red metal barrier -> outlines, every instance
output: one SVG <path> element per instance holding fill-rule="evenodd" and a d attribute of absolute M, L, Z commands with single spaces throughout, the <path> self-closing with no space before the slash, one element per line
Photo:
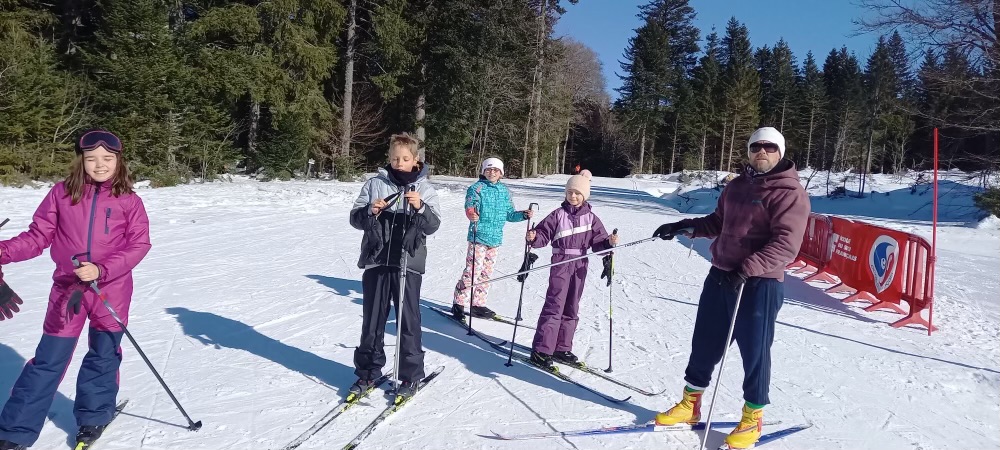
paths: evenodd
<path fill-rule="evenodd" d="M 800 272 L 813 267 L 816 271 L 804 281 L 822 281 L 836 284 L 826 289 L 827 293 L 847 292 L 852 294 L 841 302 L 867 301 L 872 304 L 864 309 L 867 311 L 887 310 L 908 316 L 891 324 L 895 328 L 911 325 L 923 325 L 930 331 L 936 330 L 929 317 L 926 321 L 921 314 L 924 309 L 933 310 L 934 257 L 929 243 L 919 236 L 861 222 L 817 214 L 810 214 L 800 253 L 788 269 Z M 908 313 L 899 306 L 904 300 L 909 306 Z"/>
<path fill-rule="evenodd" d="M 809 217 L 798 256 L 787 268 L 797 273 L 810 269 L 815 269 L 814 273 L 805 278 L 804 281 L 820 281 L 835 284 L 839 282 L 826 271 L 832 254 L 832 224 L 829 216 L 811 213 Z"/>
<path fill-rule="evenodd" d="M 903 264 L 903 287 L 902 300 L 907 302 L 909 306 L 908 316 L 891 324 L 892 327 L 897 328 L 909 325 L 920 325 L 925 327 L 930 331 L 937 331 L 932 323 L 922 317 L 922 311 L 931 307 L 933 300 L 933 282 L 935 266 L 935 258 L 931 250 L 931 246 L 924 238 L 910 234 L 906 246 Z"/>

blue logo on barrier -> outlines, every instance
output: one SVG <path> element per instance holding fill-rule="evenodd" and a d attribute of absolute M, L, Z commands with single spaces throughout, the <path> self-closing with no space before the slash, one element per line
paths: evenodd
<path fill-rule="evenodd" d="M 882 235 L 877 238 L 872 246 L 868 259 L 869 266 L 871 271 L 874 276 L 874 280 L 877 293 L 880 293 L 888 288 L 891 284 L 894 278 L 899 257 L 899 247 L 896 240 L 886 235 Z"/>

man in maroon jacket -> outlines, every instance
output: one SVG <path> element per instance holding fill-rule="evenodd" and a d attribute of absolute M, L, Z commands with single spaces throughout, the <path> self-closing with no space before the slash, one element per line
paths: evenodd
<path fill-rule="evenodd" d="M 727 345 L 725 341 L 740 287 L 744 286 L 733 333 L 743 360 L 745 376 L 743 386 L 745 403 L 740 423 L 725 440 L 730 448 L 749 448 L 760 438 L 762 426 L 762 407 L 769 403 L 770 355 L 776 317 L 783 303 L 783 270 L 798 253 L 810 210 L 809 198 L 800 183 L 794 163 L 784 158 L 785 141 L 781 133 L 770 126 L 755 130 L 748 142 L 749 162 L 741 174 L 729 183 L 722 192 L 715 212 L 707 216 L 661 225 L 653 235 L 668 240 L 681 233 L 690 237 L 716 238 L 711 245 L 712 263 L 699 303 L 692 341 L 692 349 L 685 375 L 686 385 L 681 402 L 656 417 L 657 424 L 697 423 L 700 419 L 701 396 L 710 382 L 714 367 L 721 359 Z"/>

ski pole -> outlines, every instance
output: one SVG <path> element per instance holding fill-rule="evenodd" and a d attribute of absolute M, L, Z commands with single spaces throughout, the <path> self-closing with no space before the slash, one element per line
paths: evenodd
<path fill-rule="evenodd" d="M 473 310 L 475 294 L 476 261 L 476 249 L 478 236 L 478 220 L 472 224 L 473 226 L 472 257 L 471 265 L 470 282 L 469 310 L 467 327 L 468 327 L 467 335 L 473 335 L 472 323 L 473 319 Z"/>
<path fill-rule="evenodd" d="M 525 276 L 518 279 L 520 280 L 521 286 L 517 311 L 516 313 L 513 334 L 510 342 L 511 344 L 507 362 L 504 365 L 508 367 L 512 366 L 512 357 L 515 344 L 516 336 L 518 325 L 522 318 L 521 314 L 522 310 L 524 290 L 526 278 L 526 273 Z M 522 267 L 526 269 L 530 268 L 531 262 L 530 243 L 526 242 Z M 529 210 L 538 209 L 538 204 L 533 202 L 529 204 Z M 534 225 L 529 219 L 527 227 L 526 233 L 534 227 Z"/>
<path fill-rule="evenodd" d="M 706 430 L 701 441 L 700 450 L 705 450 L 706 443 L 712 423 L 712 416 L 717 395 L 718 389 L 721 383 L 721 377 L 723 373 L 723 369 L 731 346 L 731 342 L 740 305 L 745 286 L 745 282 L 740 284 L 737 295 L 736 303 L 734 309 L 725 344 L 726 345 L 720 366 L 714 389 L 704 430 Z"/>
<path fill-rule="evenodd" d="M 405 293 L 406 275 L 408 260 L 408 255 L 406 249 L 401 247 L 401 264 L 399 276 L 399 294 L 397 302 L 396 315 L 396 342 L 394 359 L 393 380 L 394 389 L 398 392 L 400 385 L 399 370 L 401 351 L 400 353 L 403 321 L 403 314 L 405 299 Z M 404 218 L 408 220 L 407 214 L 409 211 L 409 202 L 403 199 L 403 208 Z M 407 189 L 408 193 L 415 190 L 415 186 L 411 185 Z"/>
<path fill-rule="evenodd" d="M 188 429 L 192 431 L 197 431 L 203 426 L 201 421 L 194 422 L 186 412 L 140 347 L 123 322 L 117 313 L 110 304 L 105 294 L 99 288 L 96 280 L 90 282 L 90 288 L 96 293 L 98 297 L 128 338 L 173 402 L 188 422 Z M 79 255 L 73 255 L 72 260 L 74 267 L 78 268 L 82 265 L 77 257 Z"/>
<path fill-rule="evenodd" d="M 605 372 L 609 373 L 613 372 L 612 366 L 613 356 L 612 350 L 613 346 L 613 321 L 612 296 L 613 292 L 612 277 L 614 273 L 614 255 L 613 252 L 609 254 L 609 269 L 607 285 L 609 288 L 609 365 Z M 617 235 L 618 230 L 614 228 L 613 235 Z"/>
<path fill-rule="evenodd" d="M 564 264 L 598 255 L 606 254 L 614 250 L 660 239 L 659 237 L 654 236 L 623 244 L 618 245 L 612 248 L 590 253 L 580 256 L 532 268 L 507 275 L 491 279 L 486 282 L 491 282 L 503 280 L 519 276 L 528 273 Z M 476 284 L 483 284 L 484 282 Z"/>

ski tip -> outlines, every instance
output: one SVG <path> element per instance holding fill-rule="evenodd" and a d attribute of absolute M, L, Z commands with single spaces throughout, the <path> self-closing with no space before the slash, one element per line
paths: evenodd
<path fill-rule="evenodd" d="M 497 440 L 507 440 L 505 437 L 496 432 L 492 430 L 490 430 L 491 435 L 483 434 L 478 434 L 477 436 L 488 439 Z"/>
<path fill-rule="evenodd" d="M 431 374 L 427 376 L 422 380 L 427 381 L 428 381 L 432 379 L 438 375 L 445 370 L 445 366 L 441 365 L 436 368 Z"/>
<path fill-rule="evenodd" d="M 195 431 L 195 432 L 199 431 L 202 427 L 203 426 L 202 421 L 198 421 L 193 423 L 187 428 L 191 431 Z"/>

